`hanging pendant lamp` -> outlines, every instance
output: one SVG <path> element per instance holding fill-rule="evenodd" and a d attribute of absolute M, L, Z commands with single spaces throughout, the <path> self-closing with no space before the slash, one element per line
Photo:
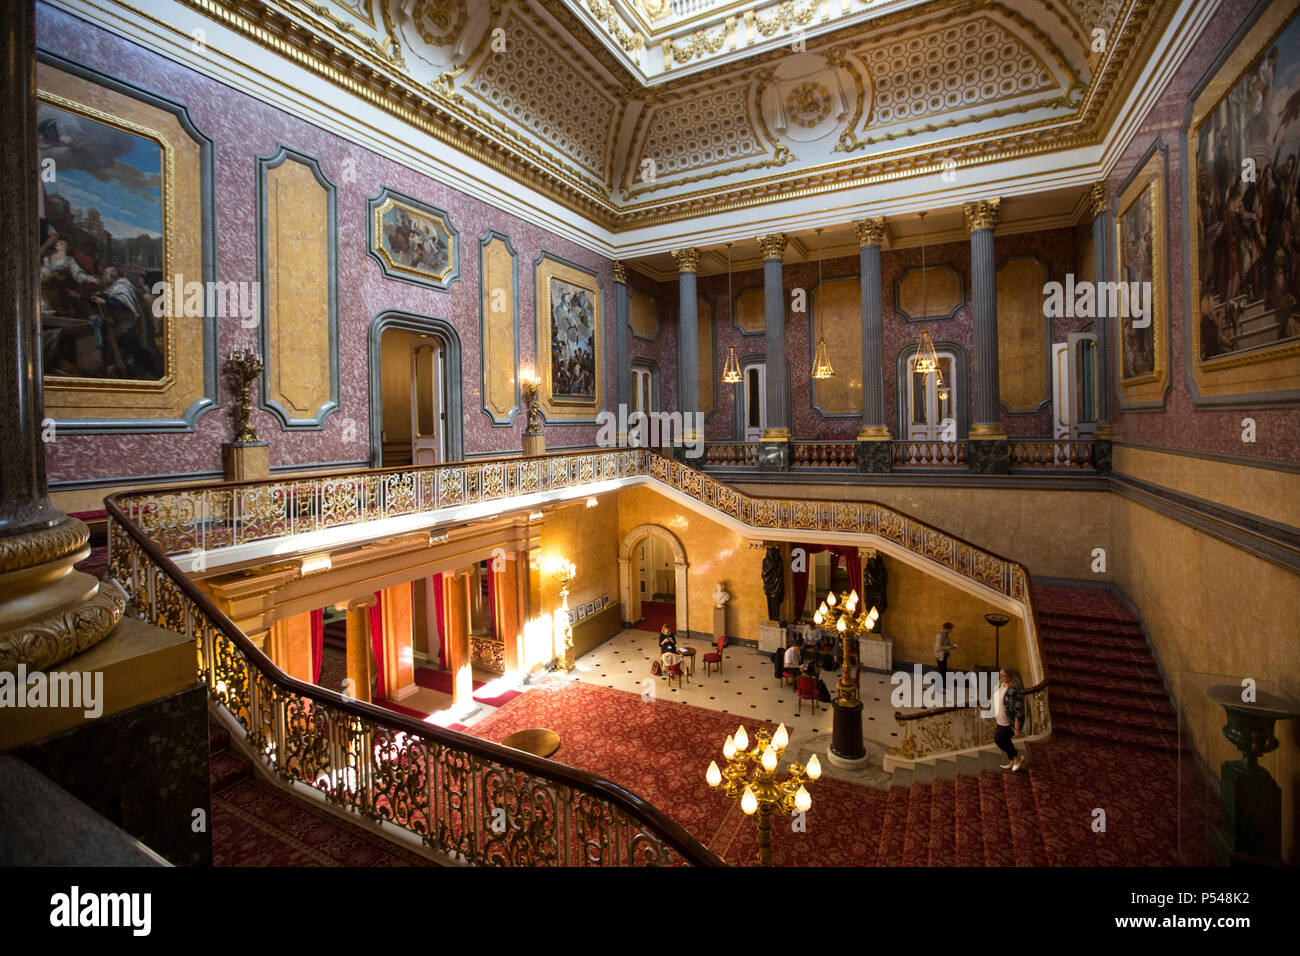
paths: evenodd
<path fill-rule="evenodd" d="M 742 378 L 740 369 L 734 346 L 729 345 L 727 357 L 724 364 L 722 379 L 724 383 L 733 384 L 741 382 Z M 730 241 L 727 245 L 728 253 L 728 298 L 729 318 L 734 326 L 734 301 L 732 297 L 732 285 L 731 244 Z"/>
<path fill-rule="evenodd" d="M 825 313 L 824 304 L 820 307 L 819 325 L 823 332 L 816 349 L 811 377 L 818 380 L 828 379 L 834 376 L 834 370 L 829 360 L 824 335 Z M 817 295 L 820 302 L 824 302 L 824 296 L 822 286 L 822 249 L 821 238 L 822 228 L 817 228 L 819 250 L 818 255 L 819 278 Z"/>

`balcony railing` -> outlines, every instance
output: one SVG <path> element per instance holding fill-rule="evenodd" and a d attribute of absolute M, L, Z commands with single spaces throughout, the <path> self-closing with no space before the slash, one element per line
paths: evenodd
<path fill-rule="evenodd" d="M 892 442 L 892 459 L 894 466 L 907 466 L 957 468 L 967 468 L 966 441 L 949 442 L 914 440 Z"/>
<path fill-rule="evenodd" d="M 574 769 L 415 720 L 297 680 L 282 673 L 179 568 L 173 557 L 419 514 L 430 527 L 468 506 L 587 494 L 585 489 L 647 482 L 664 486 L 741 525 L 756 537 L 847 535 L 877 540 L 1004 596 L 1023 609 L 1030 681 L 1046 679 L 1025 567 L 875 502 L 759 497 L 746 494 L 684 464 L 643 449 L 622 448 L 359 472 L 350 474 L 121 492 L 106 499 L 110 547 L 109 574 L 125 587 L 137 616 L 196 641 L 199 674 L 212 696 L 243 728 L 253 749 L 281 777 L 318 791 L 330 802 L 370 820 L 398 826 L 435 849 L 471 863 L 493 865 L 583 865 L 720 864 L 717 857 L 658 810 L 614 784 Z"/>
<path fill-rule="evenodd" d="M 888 751 L 890 756 L 914 761 L 981 748 L 993 743 L 994 719 L 983 716 L 978 705 L 957 707 L 945 707 L 909 714 L 894 713 L 901 728 L 900 742 Z M 1051 720 L 1048 705 L 1048 680 L 1024 690 L 1026 715 L 1022 736 L 1026 740 L 1041 740 L 1051 735 Z"/>
<path fill-rule="evenodd" d="M 1013 438 L 1008 441 L 1010 468 L 1016 471 L 1094 471 L 1093 441 Z M 893 469 L 904 471 L 910 469 L 942 469 L 960 473 L 968 470 L 968 441 L 895 440 L 890 443 Z M 791 444 L 791 471 L 852 470 L 856 469 L 856 442 L 812 441 Z M 705 442 L 703 468 L 716 470 L 757 469 L 759 465 L 759 442 Z"/>

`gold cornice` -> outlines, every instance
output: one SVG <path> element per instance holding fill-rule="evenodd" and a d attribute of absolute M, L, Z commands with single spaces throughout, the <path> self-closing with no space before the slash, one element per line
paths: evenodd
<path fill-rule="evenodd" d="M 999 197 L 989 200 L 980 200 L 976 202 L 965 204 L 963 212 L 967 232 L 971 233 L 981 230 L 990 230 L 995 229 L 998 217 L 1000 202 Z"/>
<path fill-rule="evenodd" d="M 695 273 L 698 269 L 700 254 L 699 248 L 694 247 L 688 247 L 672 251 L 671 254 L 677 264 L 679 273 Z"/>
<path fill-rule="evenodd" d="M 877 217 L 862 220 L 855 222 L 855 227 L 861 247 L 870 245 L 879 246 L 883 244 L 885 228 L 885 222 L 884 217 Z"/>
<path fill-rule="evenodd" d="M 762 249 L 764 260 L 782 260 L 787 244 L 787 237 L 782 233 L 770 233 L 756 238 Z"/>

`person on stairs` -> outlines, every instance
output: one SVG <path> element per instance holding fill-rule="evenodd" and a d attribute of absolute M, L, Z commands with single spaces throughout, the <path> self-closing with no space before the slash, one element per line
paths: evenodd
<path fill-rule="evenodd" d="M 934 651 L 941 685 L 945 682 L 948 658 L 952 650 L 958 647 L 949 640 L 954 626 L 951 622 L 945 622 L 936 636 Z"/>
<path fill-rule="evenodd" d="M 1018 771 L 1025 762 L 1025 755 L 1019 753 L 1012 739 L 1021 735 L 1024 715 L 1023 686 L 1018 672 L 1011 668 L 1003 668 L 1000 672 L 1000 683 L 993 696 L 993 707 L 996 724 L 994 735 L 995 744 L 1008 756 L 1010 762 L 1000 766 L 1004 770 Z"/>

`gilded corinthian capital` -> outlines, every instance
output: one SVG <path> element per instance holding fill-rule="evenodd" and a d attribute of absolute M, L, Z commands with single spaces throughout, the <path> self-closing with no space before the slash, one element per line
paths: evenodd
<path fill-rule="evenodd" d="M 1106 193 L 1105 182 L 1099 181 L 1091 185 L 1089 199 L 1094 219 L 1099 216 L 1103 215 L 1107 210 L 1108 205 Z"/>
<path fill-rule="evenodd" d="M 624 284 L 627 282 L 626 269 L 625 265 L 619 260 L 614 260 L 613 265 L 613 275 L 615 283 Z"/>
<path fill-rule="evenodd" d="M 679 273 L 690 272 L 697 272 L 700 255 L 699 249 L 695 247 L 688 247 L 670 252 L 678 264 Z"/>
<path fill-rule="evenodd" d="M 782 233 L 772 233 L 758 237 L 758 241 L 762 249 L 764 259 L 782 259 L 787 243 L 787 237 Z"/>
<path fill-rule="evenodd" d="M 884 217 L 876 217 L 855 222 L 855 227 L 861 246 L 873 245 L 878 246 L 883 245 L 884 233 Z"/>
<path fill-rule="evenodd" d="M 1000 199 L 995 198 L 990 200 L 983 200 L 965 205 L 964 210 L 965 223 L 968 232 L 995 228 L 997 221 Z"/>

